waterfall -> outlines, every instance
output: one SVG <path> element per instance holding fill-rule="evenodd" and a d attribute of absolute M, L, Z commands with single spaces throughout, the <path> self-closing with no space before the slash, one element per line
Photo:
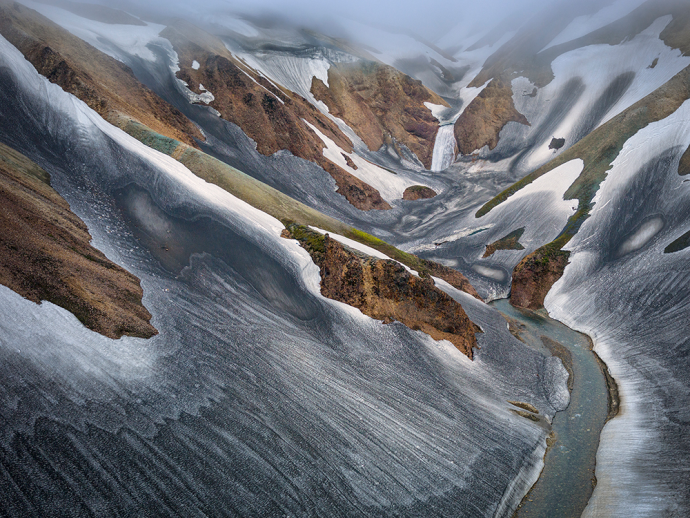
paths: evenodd
<path fill-rule="evenodd" d="M 456 149 L 456 143 L 454 135 L 454 124 L 440 125 L 435 141 L 432 159 L 431 171 L 438 172 L 445 170 L 454 162 Z"/>

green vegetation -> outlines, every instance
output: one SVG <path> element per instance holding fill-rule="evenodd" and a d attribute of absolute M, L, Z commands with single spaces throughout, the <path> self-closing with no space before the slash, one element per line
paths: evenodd
<path fill-rule="evenodd" d="M 585 169 L 565 193 L 564 199 L 569 200 L 577 199 L 579 203 L 576 213 L 570 217 L 558 238 L 538 250 L 541 260 L 547 262 L 556 254 L 560 255 L 561 249 L 577 232 L 583 223 L 588 217 L 593 206 L 592 201 L 601 183 L 606 177 L 612 163 L 619 154 L 625 143 L 640 130 L 652 123 L 664 119 L 676 111 L 690 96 L 690 66 L 682 71 L 664 85 L 591 133 L 558 157 L 531 173 L 502 192 L 488 202 L 477 211 L 476 218 L 482 217 L 509 197 L 541 176 L 574 159 L 583 159 Z"/>
<path fill-rule="evenodd" d="M 297 224 L 290 222 L 284 222 L 285 227 L 290 233 L 291 237 L 303 243 L 310 255 L 319 254 L 324 254 L 326 250 L 325 245 L 325 235 L 319 233 L 310 229 L 306 226 Z"/>
<path fill-rule="evenodd" d="M 288 196 L 211 156 L 175 140 L 160 135 L 143 125 L 130 119 L 120 121 L 120 128 L 146 145 L 176 159 L 198 176 L 208 182 L 218 186 L 254 207 L 278 219 L 287 227 L 294 224 L 299 228 L 313 226 L 351 239 L 374 249 L 418 272 L 423 277 L 429 276 L 434 264 L 414 255 L 402 251 L 378 238 L 343 223 L 293 199 Z M 301 237 L 305 237 L 304 230 L 297 230 L 303 233 Z"/>

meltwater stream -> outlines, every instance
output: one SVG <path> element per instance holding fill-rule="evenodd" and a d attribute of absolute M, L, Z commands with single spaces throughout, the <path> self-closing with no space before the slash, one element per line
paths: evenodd
<path fill-rule="evenodd" d="M 600 434 L 609 413 L 609 392 L 601 364 L 591 349 L 591 344 L 587 337 L 548 317 L 543 310 L 537 313 L 518 309 L 510 305 L 509 300 L 498 300 L 491 305 L 503 314 L 512 324 L 513 329 L 522 341 L 540 350 L 548 349 L 553 355 L 560 356 L 570 373 L 571 400 L 567 409 L 556 414 L 552 423 L 554 435 L 545 458 L 545 466 L 539 479 L 525 498 L 515 514 L 518 518 L 580 517 L 587 504 L 596 484 L 594 471 Z"/>

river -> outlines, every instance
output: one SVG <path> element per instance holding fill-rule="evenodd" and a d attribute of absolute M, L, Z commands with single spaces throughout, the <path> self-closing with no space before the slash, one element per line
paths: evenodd
<path fill-rule="evenodd" d="M 603 364 L 592 350 L 589 338 L 548 317 L 545 311 L 534 312 L 515 308 L 506 300 L 499 300 L 490 304 L 507 318 L 515 335 L 528 344 L 540 350 L 547 350 L 562 359 L 570 374 L 571 399 L 568 408 L 555 415 L 552 425 L 553 434 L 549 441 L 550 446 L 545 457 L 545 465 L 540 477 L 524 499 L 515 514 L 518 518 L 559 517 L 579 517 L 585 508 L 596 484 L 594 472 L 600 433 L 609 416 L 615 413 L 617 397 L 611 401 Z"/>

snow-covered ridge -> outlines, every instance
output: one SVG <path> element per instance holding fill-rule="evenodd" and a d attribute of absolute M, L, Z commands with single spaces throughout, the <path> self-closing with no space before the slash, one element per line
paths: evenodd
<path fill-rule="evenodd" d="M 530 148 L 519 166 L 522 171 L 533 170 L 547 162 L 559 152 L 548 149 L 552 138 L 563 138 L 567 141 L 563 151 L 590 132 L 611 119 L 641 99 L 653 92 L 690 64 L 690 57 L 683 56 L 679 50 L 669 48 L 658 36 L 671 20 L 671 16 L 663 16 L 634 38 L 619 45 L 593 45 L 577 49 L 564 54 L 553 61 L 552 68 L 555 78 L 548 86 L 537 90 L 535 97 L 526 94 L 536 89 L 528 79 L 521 77 L 513 80 L 513 98 L 516 109 L 530 120 L 531 128 L 510 122 L 502 131 L 496 153 L 523 146 L 526 139 L 530 143 Z"/>

